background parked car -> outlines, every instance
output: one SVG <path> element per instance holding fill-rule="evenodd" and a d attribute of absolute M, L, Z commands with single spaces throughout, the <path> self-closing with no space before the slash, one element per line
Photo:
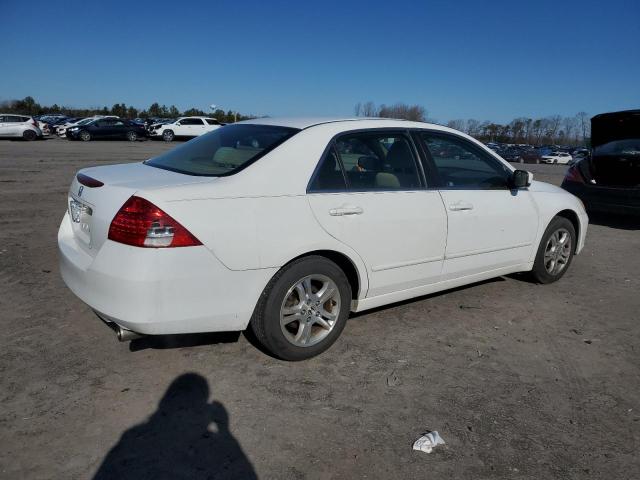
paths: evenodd
<path fill-rule="evenodd" d="M 153 125 L 149 131 L 150 137 L 161 138 L 168 142 L 172 141 L 177 137 L 195 137 L 214 130 L 223 126 L 217 119 L 206 117 L 181 117 L 174 122 L 160 125 Z"/>
<path fill-rule="evenodd" d="M 541 158 L 541 162 L 549 164 L 568 164 L 572 161 L 572 157 L 569 153 L 563 152 L 554 152 L 548 155 L 543 155 Z"/>
<path fill-rule="evenodd" d="M 32 117 L 19 115 L 5 114 L 0 114 L 0 137 L 7 138 L 22 138 L 29 141 L 42 137 L 42 132 L 38 126 L 38 124 Z"/>
<path fill-rule="evenodd" d="M 89 141 L 93 139 L 126 139 L 131 141 L 135 141 L 146 136 L 146 132 L 143 126 L 138 125 L 127 120 L 116 117 L 107 117 L 95 119 L 85 124 L 72 127 L 66 130 L 66 135 L 69 140 L 76 140 Z"/>
<path fill-rule="evenodd" d="M 580 198 L 588 210 L 615 213 L 640 215 L 640 110 L 632 110 L 595 115 L 591 120 L 591 140 L 592 148 L 591 155 L 578 161 L 568 169 L 562 187 Z"/>
<path fill-rule="evenodd" d="M 541 159 L 541 156 L 534 148 L 518 147 L 509 148 L 503 149 L 498 152 L 501 157 L 510 162 L 523 163 L 539 163 Z"/>

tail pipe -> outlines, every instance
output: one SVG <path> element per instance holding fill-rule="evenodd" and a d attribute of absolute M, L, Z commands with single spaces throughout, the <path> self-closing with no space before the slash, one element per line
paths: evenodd
<path fill-rule="evenodd" d="M 145 335 L 126 329 L 118 325 L 116 329 L 115 328 L 117 339 L 121 342 L 125 342 L 137 339 L 145 336 Z"/>

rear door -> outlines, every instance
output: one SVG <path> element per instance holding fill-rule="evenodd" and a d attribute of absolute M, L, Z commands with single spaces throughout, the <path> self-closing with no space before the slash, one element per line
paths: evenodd
<path fill-rule="evenodd" d="M 437 282 L 441 274 L 446 236 L 446 213 L 438 191 L 428 189 L 417 159 L 415 147 L 407 131 L 374 130 L 346 133 L 332 141 L 317 168 L 308 189 L 308 199 L 318 221 L 328 233 L 357 252 L 366 264 L 369 281 L 367 298 Z"/>
<path fill-rule="evenodd" d="M 528 262 L 538 229 L 538 212 L 528 189 L 511 190 L 510 185 L 511 169 L 477 145 L 458 135 L 441 132 L 420 131 L 417 135 L 424 150 L 428 168 L 435 175 L 447 213 L 448 222 L 446 248 L 442 276 L 442 281 Z"/>

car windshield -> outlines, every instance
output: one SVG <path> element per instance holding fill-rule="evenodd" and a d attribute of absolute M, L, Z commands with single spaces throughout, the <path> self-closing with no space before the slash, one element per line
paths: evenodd
<path fill-rule="evenodd" d="M 95 120 L 96 119 L 90 118 L 86 118 L 88 119 L 84 119 L 77 122 L 77 125 L 84 125 L 89 123 Z"/>
<path fill-rule="evenodd" d="M 292 128 L 275 126 L 243 124 L 235 124 L 222 127 L 186 143 L 164 154 L 145 162 L 148 165 L 189 175 L 212 176 L 221 176 L 230 175 L 252 163 L 288 139 L 300 130 Z"/>
<path fill-rule="evenodd" d="M 617 140 L 595 147 L 594 151 L 594 155 L 627 155 L 640 156 L 640 137 L 635 139 Z"/>

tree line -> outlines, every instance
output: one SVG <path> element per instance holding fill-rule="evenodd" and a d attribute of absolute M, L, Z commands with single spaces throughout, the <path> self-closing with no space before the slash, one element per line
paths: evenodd
<path fill-rule="evenodd" d="M 446 126 L 466 133 L 483 142 L 494 142 L 539 145 L 586 145 L 590 138 L 590 116 L 585 112 L 580 112 L 573 116 L 564 117 L 557 115 L 540 118 L 518 117 L 508 123 L 502 124 L 489 121 L 481 121 L 474 119 L 458 119 L 447 122 Z M 390 106 L 384 105 L 376 106 L 374 102 L 370 101 L 363 103 L 357 103 L 354 109 L 356 116 L 369 117 L 395 118 L 416 121 L 429 121 L 433 123 L 439 123 L 434 120 L 428 120 L 426 109 L 419 105 L 410 105 L 399 103 Z"/>
<path fill-rule="evenodd" d="M 205 116 L 212 117 L 223 123 L 228 123 L 253 118 L 230 110 L 226 111 L 219 109 L 209 113 L 194 107 L 181 112 L 174 104 L 168 107 L 155 102 L 146 109 L 140 110 L 132 106 L 128 106 L 124 103 L 116 103 L 110 108 L 105 106 L 101 108 L 74 108 L 55 104 L 48 106 L 39 104 L 32 96 L 28 96 L 23 99 L 17 100 L 9 100 L 0 102 L 0 113 L 12 113 L 33 116 L 45 114 L 62 114 L 72 117 L 87 117 L 95 115 L 114 115 L 124 118 L 174 118 L 184 116 Z"/>

